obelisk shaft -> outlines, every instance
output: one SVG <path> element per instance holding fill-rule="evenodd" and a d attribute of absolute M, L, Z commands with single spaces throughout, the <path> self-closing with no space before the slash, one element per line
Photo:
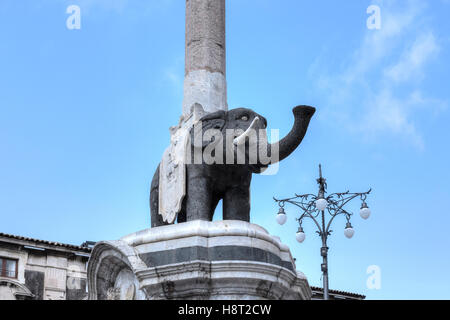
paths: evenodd
<path fill-rule="evenodd" d="M 188 116 L 192 113 L 191 107 L 196 103 L 200 104 L 206 112 L 210 113 L 220 110 L 227 110 L 226 60 L 225 21 L 225 0 L 186 0 L 186 41 L 183 115 Z"/>

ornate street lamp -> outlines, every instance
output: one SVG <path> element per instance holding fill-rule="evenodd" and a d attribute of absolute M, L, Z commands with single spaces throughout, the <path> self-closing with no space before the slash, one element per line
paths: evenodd
<path fill-rule="evenodd" d="M 296 240 L 300 243 L 304 242 L 306 235 L 302 226 L 305 218 L 309 218 L 313 220 L 318 229 L 318 233 L 322 241 L 321 255 L 323 258 L 323 262 L 321 268 L 323 275 L 323 280 L 324 300 L 329 300 L 328 263 L 328 251 L 327 240 L 332 231 L 330 228 L 335 218 L 340 215 L 344 215 L 347 221 L 344 231 L 344 235 L 348 238 L 352 238 L 355 232 L 350 222 L 351 217 L 353 214 L 345 210 L 344 206 L 357 197 L 361 199 L 362 203 L 360 213 L 361 218 L 368 219 L 371 212 L 366 202 L 367 196 L 371 193 L 372 189 L 363 193 L 350 193 L 349 191 L 342 193 L 334 193 L 326 197 L 326 190 L 327 186 L 326 179 L 322 177 L 322 168 L 319 164 L 319 179 L 316 180 L 319 185 L 319 191 L 317 196 L 312 194 L 295 195 L 295 197 L 284 199 L 274 199 L 279 205 L 280 209 L 276 219 L 280 225 L 286 224 L 287 218 L 284 208 L 286 203 L 292 204 L 300 208 L 303 212 L 300 218 L 296 219 L 299 223 L 299 229 L 296 235 Z M 325 218 L 329 215 L 329 221 Z"/>

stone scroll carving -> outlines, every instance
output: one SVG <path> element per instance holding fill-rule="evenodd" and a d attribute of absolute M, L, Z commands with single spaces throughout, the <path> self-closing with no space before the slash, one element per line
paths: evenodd
<path fill-rule="evenodd" d="M 185 167 L 189 144 L 189 134 L 191 126 L 206 114 L 201 105 L 196 103 L 191 108 L 191 116 L 186 118 L 182 116 L 178 126 L 170 127 L 171 137 L 171 143 L 164 153 L 160 166 L 159 181 L 159 213 L 162 217 L 164 222 L 171 224 L 175 222 L 177 215 L 182 208 L 182 203 L 186 193 L 186 167 Z"/>
<path fill-rule="evenodd" d="M 160 172 L 159 213 L 163 218 L 164 221 L 170 224 L 174 223 L 178 213 L 181 210 L 182 202 L 186 193 L 186 180 L 185 157 L 188 139 L 187 131 L 179 127 L 171 128 L 171 144 L 166 150 L 163 156 L 160 167 Z"/>

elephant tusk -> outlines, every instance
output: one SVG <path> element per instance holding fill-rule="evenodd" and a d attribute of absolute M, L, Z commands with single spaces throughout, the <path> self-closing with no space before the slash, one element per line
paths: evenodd
<path fill-rule="evenodd" d="M 233 145 L 239 146 L 245 143 L 247 137 L 251 134 L 254 129 L 255 131 L 257 127 L 260 120 L 259 117 L 255 117 L 255 118 L 248 129 L 242 134 L 234 139 L 233 143 L 235 144 Z"/>

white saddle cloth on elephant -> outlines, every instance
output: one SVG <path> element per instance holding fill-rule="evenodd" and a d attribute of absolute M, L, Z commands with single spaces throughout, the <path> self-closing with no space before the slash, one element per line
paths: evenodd
<path fill-rule="evenodd" d="M 186 193 L 186 155 L 189 139 L 189 131 L 182 127 L 177 127 L 172 129 L 171 144 L 165 151 L 160 165 L 159 188 L 159 213 L 162 217 L 164 222 L 171 224 L 175 222 L 177 215 L 180 211 L 182 206 L 182 203 Z"/>
<path fill-rule="evenodd" d="M 191 145 L 190 136 L 190 129 L 206 114 L 203 108 L 200 104 L 196 103 L 191 107 L 191 113 L 188 117 L 182 116 L 178 125 L 174 127 L 170 128 L 171 136 L 171 144 L 166 150 L 164 154 L 160 165 L 159 186 L 159 214 L 163 217 L 163 221 L 170 224 L 174 223 L 180 210 L 181 212 L 182 203 L 186 194 L 186 159 L 190 159 L 191 155 L 190 150 Z"/>

